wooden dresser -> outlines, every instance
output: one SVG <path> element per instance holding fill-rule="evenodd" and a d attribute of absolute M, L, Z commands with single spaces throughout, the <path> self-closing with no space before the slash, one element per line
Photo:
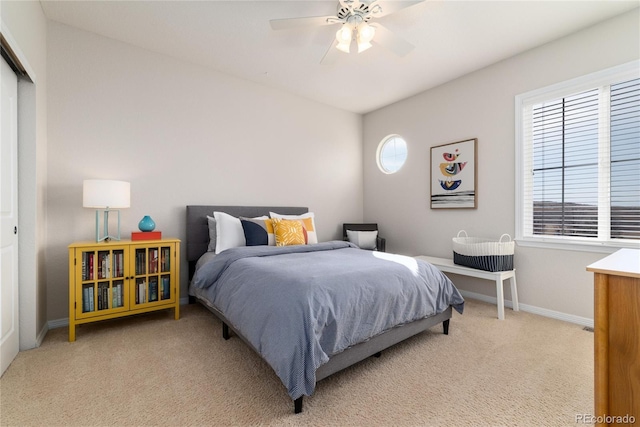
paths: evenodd
<path fill-rule="evenodd" d="M 622 249 L 588 266 L 586 270 L 594 272 L 594 283 L 595 395 L 595 415 L 597 419 L 597 425 L 620 424 L 620 417 L 634 418 L 636 422 L 640 422 L 640 250 L 630 249 Z"/>

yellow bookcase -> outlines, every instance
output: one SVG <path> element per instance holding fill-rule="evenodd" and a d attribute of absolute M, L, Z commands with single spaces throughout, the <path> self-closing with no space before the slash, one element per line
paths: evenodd
<path fill-rule="evenodd" d="M 79 242 L 69 245 L 69 342 L 75 341 L 76 325 L 153 311 L 174 308 L 175 320 L 179 319 L 180 239 L 162 239 L 158 240 L 132 241 L 128 240 L 101 242 Z"/>

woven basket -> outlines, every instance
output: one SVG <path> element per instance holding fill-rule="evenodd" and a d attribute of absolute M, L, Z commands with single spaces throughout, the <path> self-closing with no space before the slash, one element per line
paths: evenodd
<path fill-rule="evenodd" d="M 453 255 L 455 264 L 492 272 L 513 270 L 514 243 L 509 234 L 503 234 L 498 241 L 487 239 L 472 237 L 468 237 L 466 231 L 461 230 L 453 240 Z M 505 235 L 509 240 L 503 242 Z M 464 237 L 460 237 L 461 233 L 464 233 Z"/>

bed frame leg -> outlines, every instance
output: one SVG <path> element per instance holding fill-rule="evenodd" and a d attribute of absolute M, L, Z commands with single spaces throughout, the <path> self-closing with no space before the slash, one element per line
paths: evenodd
<path fill-rule="evenodd" d="M 448 319 L 443 322 L 443 333 L 446 335 L 448 335 L 449 331 L 449 327 L 450 319 Z"/>
<path fill-rule="evenodd" d="M 223 322 L 222 327 L 222 335 L 225 340 L 227 340 L 230 338 L 230 334 L 228 325 L 227 324 Z"/>
<path fill-rule="evenodd" d="M 303 402 L 303 396 L 300 397 L 294 400 L 294 413 L 297 414 L 302 412 Z"/>

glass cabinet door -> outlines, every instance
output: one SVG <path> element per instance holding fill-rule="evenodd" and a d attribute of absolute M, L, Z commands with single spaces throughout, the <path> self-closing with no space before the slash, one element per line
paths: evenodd
<path fill-rule="evenodd" d="M 132 300 L 136 305 L 151 304 L 161 304 L 175 301 L 175 296 L 173 295 L 172 286 L 175 280 L 174 274 L 171 270 L 173 259 L 174 249 L 173 245 L 160 245 L 156 246 L 147 246 L 149 245 L 135 247 L 133 253 L 135 270 L 132 294 Z"/>
<path fill-rule="evenodd" d="M 78 277 L 81 277 L 82 283 L 77 289 L 80 294 L 76 296 L 76 312 L 79 317 L 87 317 L 104 314 L 110 311 L 123 311 L 128 309 L 125 286 L 125 250 L 116 248 L 103 250 L 80 250 L 79 263 L 76 257 L 76 268 L 80 269 Z"/>

